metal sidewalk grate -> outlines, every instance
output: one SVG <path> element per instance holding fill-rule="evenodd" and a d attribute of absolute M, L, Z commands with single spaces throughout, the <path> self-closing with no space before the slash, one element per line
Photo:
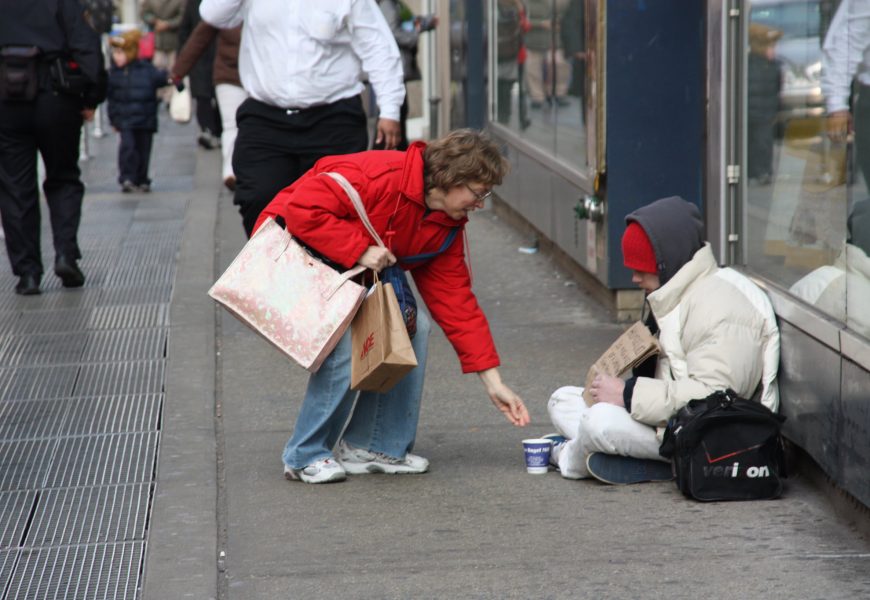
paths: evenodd
<path fill-rule="evenodd" d="M 183 230 L 183 225 L 169 221 L 165 222 L 146 222 L 134 221 L 131 225 L 127 238 L 125 239 L 124 246 L 130 247 L 141 246 L 161 246 L 178 248 L 180 246 L 181 234 Z"/>
<path fill-rule="evenodd" d="M 104 306 L 95 308 L 92 312 L 87 328 L 91 330 L 116 329 L 133 329 L 155 327 L 167 327 L 169 323 L 169 308 L 166 303 L 141 305 L 131 304 L 115 306 Z"/>
<path fill-rule="evenodd" d="M 70 404 L 69 399 L 55 399 L 16 401 L 10 401 L 0 402 L 0 440 L 4 441 L 36 439 L 59 437 L 65 428 L 65 420 Z"/>
<path fill-rule="evenodd" d="M 64 289 L 54 273 L 49 219 L 43 219 L 43 274 L 41 296 L 25 298 L 12 293 L 17 280 L 8 270 L 0 270 L 0 599 L 133 600 L 139 598 L 160 436 L 171 298 L 190 194 L 166 194 L 170 190 L 194 190 L 195 145 L 189 135 L 169 122 L 160 137 L 152 165 L 156 179 L 152 195 L 122 195 L 116 182 L 115 160 L 101 160 L 116 153 L 116 136 L 90 140 L 94 159 L 81 162 L 87 190 L 79 233 L 85 284 L 81 289 Z M 94 194 L 101 186 L 111 193 Z"/>
<path fill-rule="evenodd" d="M 0 366 L 29 365 L 33 366 L 44 365 L 59 365 L 79 362 L 84 351 L 87 338 L 86 334 L 71 332 L 63 333 L 27 334 L 6 336 L 0 344 Z"/>
<path fill-rule="evenodd" d="M 0 311 L 0 335 L 4 335 L 18 331 L 19 323 L 23 315 L 20 310 L 9 309 Z"/>
<path fill-rule="evenodd" d="M 73 290 L 64 290 L 58 280 L 52 275 L 44 277 L 42 287 L 43 293 L 36 297 L 24 297 L 11 293 L 0 293 L 0 311 L 37 309 L 42 310 L 60 310 L 93 307 L 101 301 L 103 290 L 97 287 L 90 287 L 87 281 L 84 287 Z M 9 290 L 15 284 L 9 284 Z"/>
<path fill-rule="evenodd" d="M 144 553 L 145 542 L 134 542 L 103 545 L 81 545 L 21 550 L 19 561 L 8 587 L 6 600 L 49 600 L 72 599 L 105 600 L 118 598 L 131 600 L 139 597 L 140 564 Z"/>
<path fill-rule="evenodd" d="M 139 433 L 117 434 L 64 438 L 58 441 L 54 459 L 46 475 L 44 488 L 58 487 L 94 486 L 125 483 L 151 482 L 153 478 L 158 438 L 158 432 L 141 432 Z"/>
<path fill-rule="evenodd" d="M 141 286 L 112 289 L 105 291 L 102 301 L 102 305 L 147 304 L 151 304 L 168 303 L 171 299 L 172 285 L 141 287 Z"/>
<path fill-rule="evenodd" d="M 132 287 L 148 285 L 168 286 L 172 283 L 175 271 L 175 267 L 172 263 L 164 265 L 140 265 L 126 269 L 116 268 L 107 279 L 106 284 L 117 287 Z"/>
<path fill-rule="evenodd" d="M 125 246 L 120 252 L 117 257 L 117 264 L 121 265 L 125 264 L 158 265 L 174 264 L 179 250 L 177 244 L 172 244 L 156 245 L 150 244 L 148 245 Z"/>
<path fill-rule="evenodd" d="M 163 393 L 165 365 L 163 360 L 158 361 L 142 361 L 122 363 L 103 363 L 83 365 L 74 392 L 67 395 L 83 396 L 106 396 L 128 394 Z"/>
<path fill-rule="evenodd" d="M 83 308 L 81 309 L 68 309 L 56 311 L 34 310 L 28 310 L 23 312 L 10 333 L 21 334 L 58 333 L 82 331 L 89 321 L 94 310 L 93 308 Z"/>
<path fill-rule="evenodd" d="M 4 382 L 0 388 L 0 401 L 11 400 L 46 399 L 71 396 L 80 367 L 76 365 L 65 365 L 63 366 L 26 367 L 12 367 L 0 368 L 0 382 Z"/>
<path fill-rule="evenodd" d="M 0 493 L 0 549 L 17 548 L 21 542 L 28 522 L 29 516 L 36 498 L 36 491 L 14 491 Z"/>
<path fill-rule="evenodd" d="M 163 394 L 151 394 L 80 398 L 68 399 L 69 408 L 63 427 L 63 435 L 72 436 L 94 435 L 112 433 L 126 433 L 150 431 L 157 431 L 159 426 L 163 399 Z"/>
<path fill-rule="evenodd" d="M 0 442 L 0 491 L 7 491 L 35 489 L 42 485 L 51 464 L 51 458 L 58 443 L 57 440 L 45 439 L 43 440 L 20 440 Z"/>
<path fill-rule="evenodd" d="M 87 343 L 80 361 L 86 363 L 95 362 L 130 361 L 165 359 L 168 334 L 168 328 L 152 329 L 122 330 L 111 330 L 95 332 L 90 332 L 87 336 Z M 4 354 L 0 352 L 0 362 Z"/>
<path fill-rule="evenodd" d="M 0 551 L 0 590 L 5 590 L 14 570 L 19 551 L 15 549 L 16 550 Z"/>
<path fill-rule="evenodd" d="M 144 541 L 151 490 L 151 483 L 140 484 L 50 489 L 41 494 L 24 547 L 34 547 L 133 541 Z"/>

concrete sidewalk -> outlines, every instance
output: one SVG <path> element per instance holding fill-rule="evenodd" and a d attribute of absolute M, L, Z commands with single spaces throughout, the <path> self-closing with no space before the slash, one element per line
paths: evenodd
<path fill-rule="evenodd" d="M 194 192 L 188 205 L 170 317 L 171 329 L 157 483 L 150 526 L 142 597 L 148 600 L 175 598 L 662 598 L 853 598 L 870 596 L 870 544 L 834 514 L 826 499 L 799 475 L 790 479 L 783 499 L 773 502 L 702 504 L 686 501 L 671 483 L 618 487 L 562 479 L 557 473 L 532 477 L 524 471 L 520 439 L 552 431 L 546 412 L 546 399 L 557 386 L 581 382 L 588 366 L 623 328 L 543 256 L 517 253 L 528 241 L 487 210 L 474 215 L 468 229 L 477 295 L 490 320 L 502 358 L 504 379 L 527 401 L 534 421 L 525 429 L 514 429 L 493 409 L 476 377 L 461 375 L 457 359 L 440 330 L 433 334 L 416 452 L 431 459 L 431 472 L 420 476 L 357 476 L 339 485 L 311 486 L 283 480 L 281 455 L 306 385 L 306 375 L 206 297 L 207 288 L 243 245 L 242 227 L 228 193 L 220 189 L 218 156 L 199 151 Z"/>

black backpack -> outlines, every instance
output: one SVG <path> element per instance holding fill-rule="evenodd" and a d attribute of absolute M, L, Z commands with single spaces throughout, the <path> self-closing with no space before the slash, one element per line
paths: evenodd
<path fill-rule="evenodd" d="M 692 400 L 675 415 L 668 423 L 659 452 L 662 456 L 673 460 L 676 483 L 681 492 L 688 497 L 703 501 L 770 499 L 778 497 L 782 491 L 782 479 L 786 476 L 783 444 L 779 429 L 786 418 L 773 412 L 762 404 L 740 398 L 732 389 L 716 392 L 704 399 Z"/>

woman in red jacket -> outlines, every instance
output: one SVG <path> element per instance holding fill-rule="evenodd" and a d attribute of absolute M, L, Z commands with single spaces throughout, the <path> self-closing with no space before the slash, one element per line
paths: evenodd
<path fill-rule="evenodd" d="M 523 427 L 530 419 L 522 400 L 502 382 L 498 370 L 499 360 L 486 319 L 473 293 L 464 251 L 463 235 L 454 235 L 457 227 L 464 231 L 468 213 L 483 206 L 493 186 L 501 183 L 508 165 L 496 146 L 481 133 L 459 129 L 427 145 L 417 141 L 406 151 L 373 151 L 324 158 L 293 184 L 281 191 L 261 213 L 255 229 L 268 217 L 282 219 L 290 233 L 344 270 L 360 264 L 376 271 L 397 263 L 411 274 L 432 318 L 443 330 L 456 351 L 464 373 L 477 372 L 493 404 L 514 424 Z M 410 453 L 415 440 L 426 362 L 426 352 L 430 321 L 421 309 L 412 342 L 419 364 L 388 393 L 361 392 L 354 410 L 355 391 L 350 390 L 351 346 L 349 330 L 310 380 L 294 431 L 283 452 L 286 478 L 312 483 L 342 481 L 347 474 L 384 473 L 422 473 L 428 469 L 428 460 Z M 332 178 L 320 175 L 327 172 L 340 172 L 360 194 L 370 221 L 388 248 L 377 246 L 360 221 L 349 198 Z M 402 258 L 438 252 L 453 232 L 454 236 L 442 253 L 422 262 L 402 263 Z M 353 415 L 339 440 L 352 409 Z"/>

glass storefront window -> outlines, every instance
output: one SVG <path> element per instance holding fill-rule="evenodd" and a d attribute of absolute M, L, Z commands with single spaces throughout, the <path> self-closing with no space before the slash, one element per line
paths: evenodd
<path fill-rule="evenodd" d="M 585 88 L 586 58 L 584 0 L 495 0 L 492 7 L 495 17 L 494 68 L 496 82 L 493 121 L 508 127 L 524 139 L 573 166 L 581 168 L 586 166 Z"/>
<path fill-rule="evenodd" d="M 746 106 L 746 217 L 748 240 L 747 266 L 790 291 L 798 297 L 865 336 L 870 337 L 870 264 L 866 255 L 870 252 L 870 111 L 870 0 L 753 0 L 748 27 Z"/>

